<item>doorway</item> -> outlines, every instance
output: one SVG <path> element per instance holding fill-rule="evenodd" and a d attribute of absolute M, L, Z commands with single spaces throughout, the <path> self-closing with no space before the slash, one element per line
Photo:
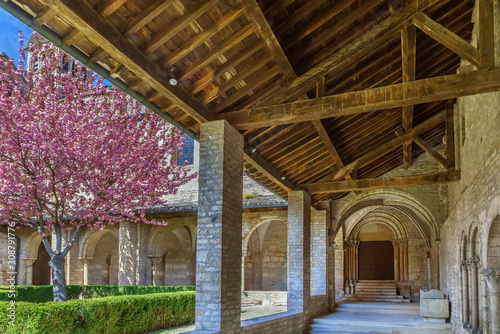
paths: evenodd
<path fill-rule="evenodd" d="M 394 249 L 391 241 L 360 241 L 358 252 L 359 266 L 359 280 L 394 280 Z"/>

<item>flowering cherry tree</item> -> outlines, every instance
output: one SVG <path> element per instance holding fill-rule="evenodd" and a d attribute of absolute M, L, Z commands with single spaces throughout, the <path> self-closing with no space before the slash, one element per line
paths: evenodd
<path fill-rule="evenodd" d="M 53 271 L 53 293 L 55 301 L 65 301 L 67 297 L 63 271 L 65 258 L 82 229 L 103 229 L 107 224 L 112 225 L 125 220 L 144 223 L 163 224 L 146 219 L 144 209 L 166 205 L 164 196 L 175 193 L 179 187 L 196 176 L 184 166 L 175 164 L 174 156 L 184 140 L 180 132 L 117 89 L 106 87 L 100 79 L 90 77 L 77 63 L 74 71 L 64 71 L 61 65 L 62 53 L 51 43 L 31 43 L 28 62 L 37 66 L 26 66 L 26 54 L 20 47 L 21 59 L 17 69 L 11 60 L 0 60 L 0 223 L 13 223 L 37 230 L 51 259 L 49 264 Z"/>

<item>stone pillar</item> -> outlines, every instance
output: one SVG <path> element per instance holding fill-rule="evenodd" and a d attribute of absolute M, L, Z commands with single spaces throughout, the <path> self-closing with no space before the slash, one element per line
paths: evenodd
<path fill-rule="evenodd" d="M 155 286 L 156 286 L 158 282 L 159 272 L 159 266 L 161 263 L 162 257 L 160 256 L 149 256 L 149 258 L 151 262 L 151 269 L 152 285 Z"/>
<path fill-rule="evenodd" d="M 196 331 L 206 330 L 231 334 L 240 332 L 241 305 L 242 231 L 243 166 L 243 136 L 225 121 L 220 120 L 202 124 L 200 134 L 200 156 L 197 239 L 196 292 L 196 306 L 195 327 Z"/>
<path fill-rule="evenodd" d="M 359 279 L 359 249 L 360 241 L 356 241 L 355 248 L 355 276 L 354 278 L 357 282 Z"/>
<path fill-rule="evenodd" d="M 336 299 L 335 294 L 335 253 L 338 246 L 336 243 L 331 243 L 328 247 L 328 257 L 327 255 L 328 263 L 327 279 L 328 285 L 327 291 L 328 303 L 328 312 L 334 312 L 335 308 Z"/>
<path fill-rule="evenodd" d="M 328 210 L 314 210 L 312 215 L 311 230 L 311 295 L 326 295 L 327 291 L 327 238 Z"/>
<path fill-rule="evenodd" d="M 88 277 L 88 260 L 90 259 L 84 258 L 86 259 L 81 259 L 83 266 L 83 285 L 87 285 L 89 284 Z"/>
<path fill-rule="evenodd" d="M 241 290 L 244 291 L 245 291 L 245 251 L 243 251 L 241 269 Z"/>
<path fill-rule="evenodd" d="M 405 270 L 404 267 L 404 242 L 403 240 L 399 240 L 399 272 L 400 280 L 403 281 L 405 280 L 404 275 Z"/>
<path fill-rule="evenodd" d="M 119 266 L 118 275 L 118 285 L 136 285 L 136 264 L 137 258 L 136 249 L 136 228 L 135 223 L 125 221 L 120 223 L 119 228 L 119 249 L 118 268 Z"/>
<path fill-rule="evenodd" d="M 485 276 L 485 280 L 487 285 L 490 302 L 490 317 L 491 321 L 490 328 L 492 334 L 500 334 L 500 270 L 485 269 L 481 272 Z"/>
<path fill-rule="evenodd" d="M 462 299 L 462 324 L 463 328 L 469 328 L 470 323 L 469 314 L 469 296 L 468 273 L 468 261 L 464 260 L 461 263 L 461 267 Z"/>
<path fill-rule="evenodd" d="M 291 191 L 288 196 L 288 215 L 287 268 L 287 307 L 288 311 L 297 312 L 302 312 L 304 316 L 304 320 L 307 321 L 309 312 L 310 296 L 310 238 L 311 228 L 310 224 L 311 212 L 311 201 L 309 195 L 304 191 Z"/>
<path fill-rule="evenodd" d="M 26 259 L 28 258 L 24 259 L 23 260 L 25 268 L 25 274 L 24 285 L 30 286 L 32 285 L 33 273 L 33 263 L 37 260 L 35 259 Z"/>
<path fill-rule="evenodd" d="M 400 281 L 400 276 L 399 267 L 400 269 L 399 263 L 400 259 L 399 252 L 399 240 L 392 240 L 392 242 L 394 249 L 394 272 L 395 278 L 394 276 L 395 281 Z"/>
<path fill-rule="evenodd" d="M 404 281 L 409 281 L 409 272 L 408 253 L 408 240 L 404 240 L 403 243 L 404 254 L 403 258 L 404 264 L 403 262 L 404 274 Z"/>
<path fill-rule="evenodd" d="M 479 288 L 478 279 L 479 257 L 475 254 L 471 260 L 472 284 L 471 297 L 472 301 L 471 308 L 471 314 L 472 318 L 471 321 L 472 329 L 475 330 L 479 328 L 479 295 L 478 286 Z"/>

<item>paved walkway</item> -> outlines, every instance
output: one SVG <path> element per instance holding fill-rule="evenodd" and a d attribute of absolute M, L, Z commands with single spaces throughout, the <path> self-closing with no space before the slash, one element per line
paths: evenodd
<path fill-rule="evenodd" d="M 286 311 L 286 306 L 246 306 L 242 308 L 241 320 L 245 320 L 258 317 L 279 313 Z M 194 324 L 189 324 L 191 325 L 186 325 L 174 328 L 169 328 L 171 329 L 156 331 L 148 334 L 172 334 L 183 333 L 194 330 L 195 328 Z"/>

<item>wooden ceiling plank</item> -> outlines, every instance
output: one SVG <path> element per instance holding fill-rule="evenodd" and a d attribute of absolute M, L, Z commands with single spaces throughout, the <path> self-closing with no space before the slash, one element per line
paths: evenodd
<path fill-rule="evenodd" d="M 495 56 L 494 43 L 491 41 L 494 41 L 494 24 L 493 13 L 494 13 L 492 0 L 478 0 L 477 10 L 479 25 L 478 42 L 479 46 L 480 66 L 482 68 L 486 68 L 495 66 Z"/>
<path fill-rule="evenodd" d="M 231 95 L 216 106 L 215 111 L 216 114 L 220 112 L 225 108 L 230 106 L 249 93 L 277 75 L 282 73 L 281 69 L 277 66 L 274 66 L 254 80 Z"/>
<path fill-rule="evenodd" d="M 173 4 L 177 0 L 157 0 L 152 3 L 145 9 L 141 11 L 139 15 L 132 20 L 125 28 L 122 33 L 128 37 L 132 34 L 135 33 L 145 25 L 156 17 Z"/>
<path fill-rule="evenodd" d="M 325 3 L 323 2 L 325 1 L 318 0 L 314 1 L 309 1 L 283 20 L 280 24 L 274 27 L 275 34 L 280 35 L 287 32 L 287 30 L 292 29 L 295 24 L 302 20 L 312 12 Z"/>
<path fill-rule="evenodd" d="M 443 157 L 440 153 L 425 141 L 419 136 L 415 136 L 414 138 L 413 136 L 413 141 L 427 153 L 443 166 L 443 167 L 448 168 L 447 159 Z"/>
<path fill-rule="evenodd" d="M 402 68 L 402 82 L 404 83 L 416 80 L 416 27 L 412 25 L 402 30 L 401 34 Z M 404 130 L 407 131 L 412 128 L 414 106 L 412 105 L 402 107 L 402 125 Z M 412 163 L 411 159 L 412 157 L 412 142 L 410 141 L 403 144 L 403 161 L 406 168 L 410 168 Z"/>
<path fill-rule="evenodd" d="M 156 65 L 141 51 L 136 47 L 108 21 L 94 11 L 86 1 L 52 0 L 43 0 L 44 3 L 48 5 L 56 11 L 59 17 L 71 23 L 77 29 L 81 31 L 95 44 L 105 50 L 108 54 L 112 54 L 114 59 L 131 71 L 137 76 L 142 78 L 147 85 L 162 93 L 165 97 L 198 121 L 203 122 L 216 119 L 214 115 L 180 86 L 175 86 L 167 85 L 168 79 L 168 74 L 163 71 Z"/>
<path fill-rule="evenodd" d="M 162 66 L 166 68 L 173 65 L 195 49 L 203 43 L 209 39 L 214 36 L 225 27 L 231 23 L 243 13 L 243 7 L 238 5 L 234 10 L 230 10 L 208 27 L 195 36 L 180 48 L 175 50 L 172 54 L 167 57 Z"/>
<path fill-rule="evenodd" d="M 185 28 L 205 12 L 212 7 L 217 4 L 218 0 L 204 0 L 199 2 L 195 7 L 189 10 L 172 24 L 164 29 L 156 35 L 148 42 L 144 48 L 144 52 L 148 53 L 152 53 L 167 41 L 169 40 Z"/>
<path fill-rule="evenodd" d="M 247 49 L 240 52 L 235 56 L 228 61 L 218 67 L 211 73 L 205 76 L 201 79 L 195 82 L 191 92 L 193 95 L 200 91 L 219 78 L 225 73 L 238 65 L 260 50 L 265 47 L 265 42 L 259 41 Z"/>
<path fill-rule="evenodd" d="M 216 97 L 221 95 L 231 88 L 237 85 L 239 82 L 247 80 L 247 77 L 256 72 L 267 64 L 272 60 L 271 56 L 266 56 L 262 58 L 257 62 L 250 65 L 242 69 L 234 76 L 230 78 L 230 79 L 214 89 L 212 94 L 210 96 L 206 96 L 202 102 L 206 104 L 216 98 Z"/>
<path fill-rule="evenodd" d="M 446 120 L 446 113 L 443 111 L 420 124 L 414 127 L 409 131 L 402 135 L 393 139 L 386 143 L 372 150 L 368 153 L 342 168 L 336 172 L 333 179 L 336 180 L 352 172 L 355 168 L 359 168 L 372 161 L 373 161 L 394 149 L 415 136 L 425 132 L 433 128 Z"/>
<path fill-rule="evenodd" d="M 255 27 L 251 22 L 244 27 L 218 45 L 207 54 L 202 57 L 189 66 L 180 76 L 179 81 L 183 81 L 187 79 L 217 58 L 240 42 L 251 34 L 255 31 Z"/>
<path fill-rule="evenodd" d="M 358 190 L 368 190 L 389 188 L 436 184 L 454 182 L 460 180 L 460 171 L 451 170 L 445 172 L 412 176 L 394 177 L 387 177 L 355 180 L 349 181 L 342 181 L 323 183 L 304 184 L 299 187 L 311 194 L 320 194 L 342 192 L 346 192 Z"/>
<path fill-rule="evenodd" d="M 218 115 L 218 119 L 225 119 L 237 129 L 246 129 L 258 127 L 263 127 L 309 121 L 317 119 L 327 118 L 394 108 L 478 94 L 500 90 L 500 69 L 483 69 L 471 72 L 424 79 L 411 82 L 357 91 L 304 101 L 299 101 L 271 106 L 231 112 Z"/>
<path fill-rule="evenodd" d="M 297 91 L 302 91 L 312 88 L 317 80 L 321 77 L 333 72 L 338 72 L 374 50 L 393 36 L 410 24 L 411 20 L 417 13 L 417 0 L 413 0 L 410 4 L 406 6 L 400 11 L 392 15 L 355 40 L 326 59 L 317 66 L 313 68 L 289 84 L 286 88 L 279 91 L 264 102 L 267 105 L 277 104 L 286 100 Z"/>
<path fill-rule="evenodd" d="M 277 15 L 283 12 L 288 6 L 292 4 L 295 0 L 281 0 L 279 1 L 274 1 L 272 4 L 265 12 L 266 17 L 272 18 Z"/>
<path fill-rule="evenodd" d="M 284 136 L 291 132 L 298 127 L 300 127 L 303 125 L 300 123 L 294 123 L 296 124 L 288 125 L 281 130 L 264 140 L 261 139 L 260 142 L 254 147 L 258 150 L 262 149 L 263 147 L 277 141 L 276 140 L 280 137 L 285 138 Z"/>
<path fill-rule="evenodd" d="M 295 73 L 286 56 L 267 20 L 260 8 L 256 0 L 241 0 L 241 1 L 246 13 L 250 19 L 255 25 L 263 41 L 265 41 L 268 49 L 280 68 L 282 69 L 284 75 L 287 79 L 296 78 Z"/>
<path fill-rule="evenodd" d="M 128 0 L 103 0 L 100 6 L 98 7 L 97 12 L 104 17 L 108 17 L 109 16 L 127 1 Z"/>
<path fill-rule="evenodd" d="M 479 52 L 475 47 L 468 43 L 449 29 L 434 21 L 423 13 L 419 13 L 413 17 L 413 24 L 421 30 L 431 37 L 474 65 L 480 66 L 480 61 Z"/>
<path fill-rule="evenodd" d="M 329 12 L 325 13 L 309 23 L 303 28 L 298 32 L 293 34 L 292 40 L 286 43 L 286 50 L 290 49 L 294 46 L 301 40 L 306 37 L 327 22 L 357 1 L 358 0 L 341 0 L 340 2 L 336 2 L 333 8 Z"/>

